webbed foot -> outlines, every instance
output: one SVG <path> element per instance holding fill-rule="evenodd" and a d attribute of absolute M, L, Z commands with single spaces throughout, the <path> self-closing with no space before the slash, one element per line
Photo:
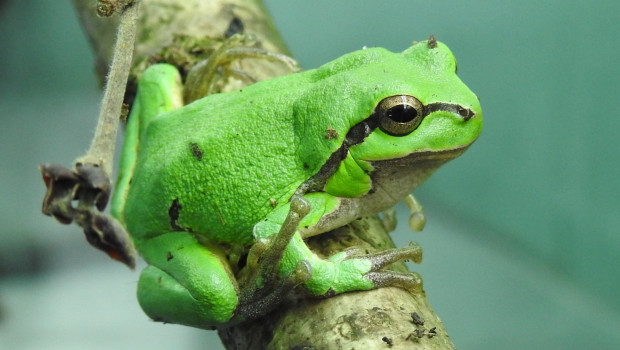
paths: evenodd
<path fill-rule="evenodd" d="M 420 275 L 415 272 L 404 273 L 382 269 L 396 262 L 409 260 L 417 264 L 421 262 L 422 258 L 422 249 L 416 242 L 411 242 L 407 247 L 390 249 L 374 253 L 351 258 L 360 258 L 369 260 L 371 263 L 371 270 L 363 276 L 372 281 L 375 288 L 390 286 L 399 287 L 413 293 L 418 293 L 422 291 L 423 284 Z"/>

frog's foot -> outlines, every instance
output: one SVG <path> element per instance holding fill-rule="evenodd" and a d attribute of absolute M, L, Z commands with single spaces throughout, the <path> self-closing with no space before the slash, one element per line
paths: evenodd
<path fill-rule="evenodd" d="M 89 243 L 95 247 L 105 252 L 111 257 L 126 264 L 129 268 L 134 268 L 137 254 L 131 239 L 121 224 L 111 217 L 102 213 L 107 204 L 110 193 L 110 182 L 108 176 L 101 167 L 90 164 L 83 164 L 78 162 L 73 170 L 60 165 L 52 164 L 41 164 L 40 168 L 47 191 L 43 201 L 42 212 L 57 219 L 60 223 L 67 224 L 75 222 L 82 227 Z"/>
<path fill-rule="evenodd" d="M 288 66 L 293 72 L 298 70 L 298 63 L 293 59 L 285 55 L 254 47 L 256 40 L 254 36 L 250 35 L 235 34 L 223 43 L 221 47 L 214 51 L 209 58 L 196 64 L 188 73 L 185 86 L 185 99 L 186 103 L 193 101 L 213 93 L 214 88 L 217 77 L 217 71 L 221 66 L 225 71 L 224 76 L 232 76 L 251 83 L 255 82 L 257 79 L 253 77 L 247 72 L 241 70 L 231 69 L 230 64 L 234 61 L 249 58 L 265 59 L 269 61 L 274 61 L 281 62 Z"/>
<path fill-rule="evenodd" d="M 244 272 L 249 274 L 240 276 L 240 289 L 239 306 L 236 313 L 244 318 L 253 318 L 264 314 L 277 306 L 297 286 L 309 280 L 312 276 L 312 269 L 310 264 L 305 260 L 298 261 L 293 271 L 281 276 L 278 272 L 287 247 L 298 227 L 300 222 L 310 211 L 310 204 L 303 197 L 295 197 L 291 200 L 290 209 L 285 220 L 277 234 L 269 238 L 259 240 L 250 250 Z"/>
<path fill-rule="evenodd" d="M 425 225 L 425 218 L 423 212 L 423 208 L 421 205 L 411 193 L 404 199 L 404 202 L 410 210 L 410 216 L 408 222 L 409 226 L 412 231 L 417 232 L 422 231 Z"/>
<path fill-rule="evenodd" d="M 349 259 L 363 259 L 369 261 L 371 265 L 370 271 L 363 276 L 373 282 L 374 288 L 379 288 L 389 286 L 399 287 L 413 293 L 418 293 L 422 291 L 422 280 L 419 274 L 415 272 L 404 273 L 382 269 L 396 262 L 409 260 L 415 263 L 420 263 L 422 259 L 422 249 L 416 242 L 411 242 L 407 247 L 390 249 L 375 253 L 358 256 L 353 256 Z"/>
<path fill-rule="evenodd" d="M 383 269 L 394 263 L 407 260 L 420 264 L 422 257 L 422 249 L 416 242 L 412 242 L 406 247 L 389 249 L 374 253 L 360 254 L 360 249 L 354 248 L 336 254 L 326 260 L 317 258 L 312 261 L 313 268 L 323 271 L 323 276 L 316 275 L 304 285 L 312 295 L 327 297 L 346 292 L 366 290 L 392 286 L 404 289 L 412 293 L 420 293 L 422 289 L 422 280 L 418 273 L 412 272 L 405 273 Z"/>

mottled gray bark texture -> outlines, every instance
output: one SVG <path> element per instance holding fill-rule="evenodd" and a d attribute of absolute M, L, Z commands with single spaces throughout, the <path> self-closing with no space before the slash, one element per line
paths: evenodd
<path fill-rule="evenodd" d="M 455 349 L 440 320 L 431 308 L 424 294 L 412 295 L 399 288 L 382 288 L 377 290 L 345 294 L 325 299 L 299 299 L 286 302 L 273 312 L 256 321 L 219 331 L 220 336 L 227 349 Z M 207 57 L 230 33 L 242 31 L 256 36 L 261 48 L 276 52 L 287 53 L 285 48 L 262 4 L 257 0 L 204 1 L 198 0 L 143 0 L 132 73 L 128 85 L 128 101 L 131 101 L 135 80 L 143 69 L 154 62 L 167 61 L 177 65 L 184 73 L 196 62 Z M 370 252 L 393 247 L 393 243 L 380 221 L 375 217 L 360 219 L 345 227 L 310 239 L 309 244 L 316 253 L 327 256 L 350 247 L 365 249 Z M 111 52 L 116 33 L 115 18 L 97 18 L 93 0 L 74 0 L 76 9 L 94 50 L 98 75 L 103 80 L 110 62 Z M 262 80 L 289 73 L 289 68 L 281 64 L 258 59 L 243 62 L 243 69 Z M 239 82 L 227 80 L 231 87 L 221 86 L 222 91 L 239 87 Z M 405 264 L 395 264 L 394 269 L 405 271 Z"/>

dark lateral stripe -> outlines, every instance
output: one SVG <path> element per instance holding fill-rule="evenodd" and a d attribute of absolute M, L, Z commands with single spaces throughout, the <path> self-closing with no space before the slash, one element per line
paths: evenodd
<path fill-rule="evenodd" d="M 346 144 L 342 144 L 337 150 L 333 152 L 325 163 L 317 173 L 312 176 L 298 187 L 295 194 L 302 195 L 306 193 L 321 191 L 329 178 L 336 172 L 342 161 L 348 155 L 348 148 Z"/>
<path fill-rule="evenodd" d="M 466 121 L 476 116 L 474 112 L 470 109 L 457 104 L 448 103 L 440 102 L 436 102 L 424 106 L 425 114 L 426 116 L 434 112 L 439 111 L 445 111 L 453 113 L 462 117 Z"/>

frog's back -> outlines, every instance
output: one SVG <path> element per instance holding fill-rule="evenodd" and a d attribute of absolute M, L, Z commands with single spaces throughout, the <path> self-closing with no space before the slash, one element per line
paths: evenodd
<path fill-rule="evenodd" d="M 279 203 L 285 202 L 307 176 L 295 153 L 295 144 L 291 108 L 292 96 L 283 95 L 281 90 L 271 95 L 268 90 L 247 88 L 233 93 L 214 95 L 160 116 L 149 124 L 141 144 L 124 211 L 129 231 L 136 236 L 150 236 L 173 230 L 183 230 L 205 235 L 215 241 L 248 243 L 251 239 L 252 226 Z"/>

